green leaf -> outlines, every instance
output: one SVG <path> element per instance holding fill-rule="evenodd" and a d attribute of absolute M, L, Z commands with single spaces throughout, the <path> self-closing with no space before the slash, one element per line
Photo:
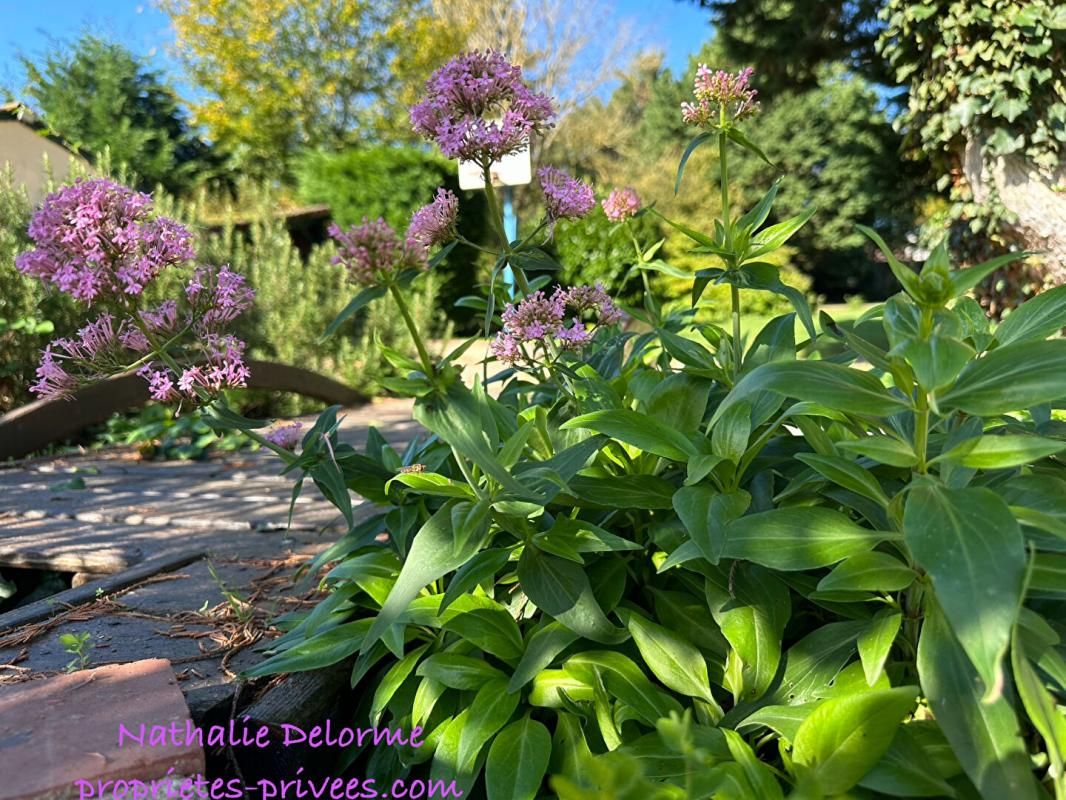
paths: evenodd
<path fill-rule="evenodd" d="M 934 334 L 926 339 L 912 339 L 905 343 L 901 349 L 901 353 L 912 368 L 920 385 L 928 391 L 937 390 L 954 382 L 963 368 L 973 359 L 975 352 L 970 346 L 954 338 Z"/>
<path fill-rule="evenodd" d="M 427 658 L 418 667 L 416 671 L 417 675 L 434 680 L 449 688 L 466 691 L 480 689 L 487 682 L 498 680 L 506 681 L 506 676 L 502 672 L 481 659 L 449 653 L 438 653 Z"/>
<path fill-rule="evenodd" d="M 464 546 L 456 550 L 450 505 L 444 505 L 416 533 L 400 573 L 385 603 L 375 619 L 363 643 L 362 652 L 366 652 L 384 635 L 386 631 L 401 615 L 424 587 L 463 565 L 480 550 L 488 534 L 487 525 L 479 531 L 470 533 Z"/>
<path fill-rule="evenodd" d="M 528 683 L 539 672 L 549 666 L 554 659 L 568 647 L 581 637 L 558 622 L 552 621 L 537 631 L 530 637 L 520 661 L 508 685 L 507 691 L 516 692 Z"/>
<path fill-rule="evenodd" d="M 1036 295 L 1011 312 L 995 330 L 995 338 L 1002 346 L 1037 340 L 1042 340 L 1056 333 L 1066 326 L 1066 285 L 1060 285 Z"/>
<path fill-rule="evenodd" d="M 591 505 L 610 508 L 637 508 L 650 510 L 671 508 L 675 486 L 663 478 L 651 475 L 624 474 L 615 476 L 604 477 L 580 475 L 569 481 L 569 489 L 580 500 Z"/>
<path fill-rule="evenodd" d="M 358 651 L 371 624 L 371 619 L 364 619 L 335 627 L 311 637 L 271 657 L 242 674 L 250 678 L 274 674 L 306 671 L 318 669 L 336 664 Z"/>
<path fill-rule="evenodd" d="M 976 286 L 993 272 L 1013 262 L 1027 258 L 1032 254 L 1026 252 L 1016 252 L 998 256 L 975 266 L 955 272 L 950 276 L 955 296 L 960 296 Z"/>
<path fill-rule="evenodd" d="M 729 127 L 726 132 L 729 138 L 758 157 L 768 165 L 778 170 L 776 165 L 771 162 L 763 150 L 747 138 L 745 134 L 738 128 L 734 127 Z"/>
<path fill-rule="evenodd" d="M 917 667 L 923 690 L 938 723 L 964 770 L 985 800 L 1036 800 L 1039 796 L 1032 774 L 1026 747 L 1019 733 L 1018 722 L 1010 703 L 1000 691 L 990 702 L 982 700 L 989 692 L 949 627 L 946 619 L 935 604 L 928 604 L 917 651 Z"/>
<path fill-rule="evenodd" d="M 654 724 L 658 719 L 670 716 L 671 712 L 681 713 L 681 706 L 674 698 L 655 687 L 642 671 L 631 659 L 620 653 L 607 651 L 590 651 L 571 656 L 565 663 L 565 671 L 589 685 L 595 685 L 598 674 L 603 676 L 606 688 L 612 696 L 628 706 L 648 724 Z"/>
<path fill-rule="evenodd" d="M 544 498 L 537 492 L 518 481 L 498 459 L 486 436 L 483 413 L 492 414 L 491 409 L 486 407 L 484 399 L 477 397 L 463 386 L 452 385 L 444 397 L 423 398 L 415 405 L 414 418 L 426 428 L 436 434 L 460 454 L 473 462 L 505 489 L 521 499 L 543 502 Z"/>
<path fill-rule="evenodd" d="M 795 458 L 809 466 L 829 481 L 870 499 L 887 508 L 889 500 L 876 477 L 866 469 L 850 460 L 837 456 L 808 453 L 798 453 Z"/>
<path fill-rule="evenodd" d="M 683 695 L 699 698 L 717 708 L 717 702 L 711 692 L 707 666 L 703 656 L 691 643 L 678 634 L 652 622 L 633 612 L 624 612 L 623 619 L 640 653 L 651 672 L 667 687 Z"/>
<path fill-rule="evenodd" d="M 748 259 L 755 259 L 766 255 L 776 250 L 782 246 L 804 225 L 808 222 L 816 210 L 812 208 L 800 214 L 769 227 L 752 238 L 751 249 L 746 255 Z"/>
<path fill-rule="evenodd" d="M 843 793 L 855 785 L 877 763 L 890 747 L 900 722 L 914 709 L 919 690 L 915 687 L 901 687 L 887 690 L 875 690 L 827 700 L 811 712 L 800 726 L 793 744 L 792 760 L 810 768 L 821 791 L 829 795 Z"/>
<path fill-rule="evenodd" d="M 848 440 L 836 442 L 836 447 L 847 452 L 853 452 L 890 466 L 906 468 L 913 466 L 917 463 L 918 459 L 911 446 L 895 438 L 882 435 L 871 435 L 855 440 Z"/>
<path fill-rule="evenodd" d="M 370 714 L 370 721 L 376 725 L 380 720 L 382 714 L 393 697 L 407 679 L 413 672 L 419 661 L 428 649 L 430 645 L 426 644 L 414 649 L 397 662 L 387 671 L 378 684 L 373 697 Z"/>
<path fill-rule="evenodd" d="M 890 533 L 873 531 L 861 528 L 840 512 L 818 507 L 789 507 L 748 515 L 729 524 L 726 529 L 723 557 L 748 560 L 776 570 L 793 571 L 812 569 L 829 565 L 853 555 L 870 550 L 879 542 L 892 537 Z"/>
<path fill-rule="evenodd" d="M 901 627 L 902 615 L 899 611 L 888 608 L 878 612 L 870 623 L 868 628 L 858 637 L 857 647 L 868 686 L 873 687 L 882 676 L 885 663 Z"/>
<path fill-rule="evenodd" d="M 441 614 L 461 596 L 465 593 L 472 591 L 476 586 L 490 579 L 509 559 L 511 551 L 505 548 L 483 550 L 470 558 L 464 565 L 457 569 L 446 590 L 439 609 Z"/>
<path fill-rule="evenodd" d="M 399 483 L 412 489 L 422 494 L 463 499 L 475 499 L 476 497 L 471 487 L 464 483 L 457 482 L 437 473 L 401 473 L 387 482 L 385 486 L 386 493 L 393 483 Z"/>
<path fill-rule="evenodd" d="M 848 620 L 826 624 L 807 635 L 789 649 L 785 655 L 786 665 L 780 684 L 769 698 L 775 703 L 802 704 L 821 696 L 853 656 L 857 639 L 866 629 L 867 622 Z"/>
<path fill-rule="evenodd" d="M 751 504 L 751 496 L 742 490 L 722 494 L 707 486 L 687 486 L 677 490 L 673 496 L 672 505 L 693 541 L 707 560 L 714 564 L 719 563 L 725 543 L 725 529 L 729 523 L 741 517 Z"/>
<path fill-rule="evenodd" d="M 768 391 L 810 402 L 847 413 L 887 416 L 906 410 L 909 406 L 904 400 L 891 395 L 878 379 L 871 374 L 825 361 L 778 361 L 759 366 L 740 380 L 719 407 L 712 421 L 714 425 L 733 405 Z"/>
<path fill-rule="evenodd" d="M 328 326 L 320 338 L 320 343 L 330 338 L 340 327 L 346 321 L 374 300 L 384 296 L 387 292 L 387 288 L 380 286 L 374 286 L 363 289 L 355 296 Z"/>
<path fill-rule="evenodd" d="M 1028 409 L 1040 404 L 1060 401 L 1066 397 L 1066 339 L 1032 342 L 1021 342 L 1000 347 L 971 363 L 963 370 L 954 386 L 939 398 L 938 403 L 941 409 L 958 409 L 977 416 L 994 416 L 1012 411 Z"/>
<path fill-rule="evenodd" d="M 772 573 L 750 563 L 735 567 L 732 586 L 723 586 L 708 578 L 705 585 L 708 604 L 715 621 L 732 648 L 727 666 L 727 675 L 739 672 L 739 681 L 731 681 L 731 688 L 737 701 L 758 699 L 769 689 L 777 673 L 782 653 L 782 636 L 791 611 L 789 589 Z"/>
<path fill-rule="evenodd" d="M 889 593 L 906 589 L 916 578 L 915 572 L 897 558 L 884 552 L 872 551 L 853 555 L 841 562 L 828 574 L 821 579 L 816 587 L 818 592 L 876 591 Z"/>
<path fill-rule="evenodd" d="M 680 462 L 687 462 L 688 458 L 696 452 L 694 446 L 684 434 L 669 427 L 642 413 L 626 409 L 595 411 L 572 419 L 560 426 L 564 430 L 577 428 L 592 430 L 656 455 Z"/>
<path fill-rule="evenodd" d="M 752 749 L 737 732 L 727 729 L 722 729 L 728 749 L 734 760 L 743 768 L 744 774 L 755 795 L 760 800 L 783 800 L 784 795 L 773 770 L 757 758 Z"/>
<path fill-rule="evenodd" d="M 1049 456 L 1066 450 L 1066 441 L 1051 439 L 1028 435 L 1003 434 L 1005 435 L 987 435 L 965 440 L 934 460 L 948 460 L 967 468 L 984 469 L 1001 469 L 1027 465 Z"/>
<path fill-rule="evenodd" d="M 692 139 L 687 146 L 679 163 L 675 184 L 675 196 L 679 191 L 685 167 L 690 157 L 697 148 L 712 138 L 714 134 L 710 132 L 702 132 Z"/>
<path fill-rule="evenodd" d="M 1019 633 L 1016 627 L 1011 652 L 1012 670 L 1019 697 L 1031 722 L 1043 739 L 1053 768 L 1052 774 L 1062 775 L 1063 766 L 1066 761 L 1066 719 L 1057 707 L 1055 699 L 1047 689 L 1027 657 Z"/>
<path fill-rule="evenodd" d="M 876 246 L 882 251 L 891 270 L 906 292 L 912 297 L 916 297 L 919 291 L 918 276 L 915 272 L 901 263 L 877 232 L 867 226 L 856 225 L 857 229 L 873 241 Z"/>
<path fill-rule="evenodd" d="M 485 607 L 460 612 L 450 619 L 442 626 L 444 630 L 454 632 L 480 649 L 506 662 L 516 662 L 521 658 L 523 650 L 522 638 L 517 624 L 507 609 L 489 598 L 479 597 L 477 601 L 484 603 Z"/>
<path fill-rule="evenodd" d="M 738 219 L 736 225 L 738 229 L 755 231 L 767 220 L 780 186 L 780 178 L 778 178 L 755 206 Z"/>
<path fill-rule="evenodd" d="M 859 786 L 893 797 L 957 797 L 956 791 L 943 778 L 932 763 L 928 754 L 909 731 L 914 725 L 903 725 L 898 728 L 890 747 L 883 757 L 859 782 Z"/>
<path fill-rule="evenodd" d="M 736 726 L 738 731 L 764 726 L 775 732 L 785 740 L 789 742 L 794 741 L 800 726 L 813 709 L 817 707 L 818 703 L 806 703 L 797 705 L 774 705 L 764 706 L 746 718 Z"/>
<path fill-rule="evenodd" d="M 485 781 L 488 800 L 533 800 L 538 795 L 543 778 L 547 771 L 552 751 L 551 735 L 545 726 L 527 717 L 511 724 L 496 737 L 491 746 L 485 768 Z"/>
<path fill-rule="evenodd" d="M 575 563 L 545 554 L 532 547 L 527 547 L 520 558 L 517 571 L 519 581 L 524 592 L 537 607 L 579 635 L 597 642 L 611 644 L 623 641 L 629 636 L 624 629 L 615 628 L 606 618 L 593 593 L 585 570 Z"/>
<path fill-rule="evenodd" d="M 511 265 L 526 272 L 547 271 L 559 271 L 562 267 L 550 254 L 539 248 L 534 247 L 527 250 L 509 253 L 508 260 Z"/>
<path fill-rule="evenodd" d="M 905 539 L 915 559 L 931 576 L 937 600 L 961 645 L 989 690 L 989 698 L 998 697 L 1003 687 L 1002 659 L 1007 649 L 1021 598 L 1025 566 L 1024 540 L 1018 524 L 1006 504 L 997 494 L 986 488 L 945 489 L 927 481 L 913 486 L 907 497 L 903 521 Z"/>
<path fill-rule="evenodd" d="M 734 464 L 738 464 L 746 451 L 751 429 L 751 408 L 748 402 L 740 402 L 735 405 L 717 421 L 712 430 L 711 446 L 713 453 L 723 459 L 730 461 Z"/>
<path fill-rule="evenodd" d="M 506 679 L 488 681 L 479 688 L 469 707 L 469 715 L 460 734 L 457 755 L 457 762 L 460 774 L 473 774 L 478 755 L 487 741 L 509 722 L 518 705 L 519 695 L 506 692 Z"/>

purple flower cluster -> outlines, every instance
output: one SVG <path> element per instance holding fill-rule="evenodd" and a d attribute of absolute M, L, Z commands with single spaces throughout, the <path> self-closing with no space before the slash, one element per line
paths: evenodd
<path fill-rule="evenodd" d="M 303 423 L 296 421 L 297 422 L 279 423 L 263 436 L 266 440 L 280 447 L 290 450 L 294 450 L 301 441 L 303 436 Z"/>
<path fill-rule="evenodd" d="M 121 300 L 141 294 L 148 283 L 168 267 L 181 264 L 193 259 L 192 237 L 188 230 L 173 220 L 153 216 L 150 196 L 105 179 L 82 180 L 49 196 L 30 222 L 29 233 L 37 248 L 16 258 L 16 266 L 23 273 L 47 281 L 79 300 L 91 302 L 102 296 Z"/>
<path fill-rule="evenodd" d="M 492 354 L 505 363 L 534 362 L 535 357 L 526 346 L 543 350 L 542 356 L 551 357 L 551 347 L 560 350 L 577 350 L 591 341 L 597 328 L 619 322 L 623 315 L 600 283 L 594 287 L 584 286 L 565 288 L 558 287 L 550 297 L 538 290 L 518 303 L 508 305 L 502 315 L 504 326 L 491 345 Z M 588 328 L 586 317 L 593 327 Z"/>
<path fill-rule="evenodd" d="M 162 401 L 201 397 L 246 384 L 248 370 L 243 360 L 244 344 L 227 332 L 227 326 L 252 305 L 253 293 L 242 276 L 225 267 L 203 267 L 196 269 L 180 298 L 167 300 L 152 308 L 138 308 L 144 288 L 165 269 L 193 259 L 191 232 L 172 220 L 153 218 L 150 198 L 107 180 L 79 181 L 49 196 L 31 221 L 30 230 L 38 249 L 19 257 L 19 270 L 53 284 L 90 305 L 102 304 L 109 309 L 79 331 L 76 337 L 56 339 L 45 350 L 31 391 L 47 398 L 69 397 L 77 387 L 135 368 L 148 383 L 152 398 Z M 113 312 L 116 307 L 124 309 L 117 318 Z"/>
<path fill-rule="evenodd" d="M 447 189 L 439 188 L 433 201 L 415 212 L 408 228 L 407 237 L 428 249 L 434 246 L 448 243 L 457 237 L 456 224 L 458 213 L 458 197 Z"/>
<path fill-rule="evenodd" d="M 547 166 L 536 170 L 544 194 L 548 221 L 551 226 L 560 219 L 577 219 L 589 213 L 595 205 L 594 193 L 591 186 L 574 178 L 564 171 L 554 167 Z"/>
<path fill-rule="evenodd" d="M 550 97 L 534 92 L 524 83 L 521 68 L 510 63 L 501 53 L 494 51 L 474 51 L 460 55 L 433 73 L 425 86 L 426 99 L 411 108 L 411 120 L 415 131 L 436 143 L 447 157 L 476 163 L 484 167 L 527 146 L 531 135 L 543 133 L 552 127 L 555 113 Z"/>
<path fill-rule="evenodd" d="M 758 112 L 757 91 L 749 87 L 749 82 L 754 70 L 747 68 L 735 74 L 720 70 L 712 71 L 704 64 L 699 64 L 694 84 L 695 103 L 682 103 L 682 117 L 686 123 L 701 127 L 716 127 L 720 124 L 722 109 L 726 111 L 727 121 L 738 122 Z"/>
<path fill-rule="evenodd" d="M 403 240 L 383 218 L 374 221 L 364 218 L 362 224 L 344 230 L 334 223 L 329 226 L 329 234 L 339 245 L 338 254 L 332 259 L 332 263 L 345 266 L 352 282 L 365 286 L 373 286 L 385 284 L 395 275 L 407 269 L 425 270 L 428 266 L 426 246 L 410 236 Z"/>
<path fill-rule="evenodd" d="M 635 216 L 642 206 L 641 200 L 634 189 L 627 187 L 613 190 L 602 203 L 605 214 L 611 222 L 622 222 Z"/>

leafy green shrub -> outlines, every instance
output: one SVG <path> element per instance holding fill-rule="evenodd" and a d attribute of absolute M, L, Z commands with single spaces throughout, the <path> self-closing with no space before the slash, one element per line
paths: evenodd
<path fill-rule="evenodd" d="M 288 463 L 299 467 L 344 510 L 349 488 L 383 507 L 315 561 L 333 593 L 312 612 L 286 619 L 288 631 L 251 675 L 315 668 L 357 654 L 351 682 L 362 687 L 358 718 L 427 731 L 427 745 L 369 763 L 388 778 L 424 770 L 495 799 L 537 797 L 547 773 L 559 798 L 768 798 L 833 796 L 1035 798 L 1066 791 L 1062 745 L 1066 719 L 1056 706 L 1066 691 L 1066 665 L 1059 635 L 1066 597 L 1061 580 L 1066 437 L 1051 408 L 1066 406 L 1066 339 L 1047 339 L 1066 324 L 1066 286 L 1038 297 L 995 329 L 966 292 L 1015 255 L 957 272 L 939 247 L 918 275 L 884 252 L 903 290 L 845 329 L 824 314 L 816 331 L 802 292 L 783 283 L 773 255 L 810 218 L 810 212 L 768 226 L 777 185 L 743 215 L 732 216 L 727 190 L 712 234 L 665 219 L 712 259 L 694 271 L 680 269 L 641 247 L 641 269 L 690 281 L 693 304 L 715 283 L 727 290 L 732 330 L 699 323 L 688 310 L 665 313 L 652 295 L 645 295 L 646 335 L 601 335 L 581 355 L 547 349 L 491 398 L 479 383 L 467 390 L 451 363 L 410 362 L 406 388 L 417 397 L 415 416 L 435 437 L 399 455 L 373 431 L 361 453 L 336 441 L 333 412 L 323 416 Z M 780 294 L 796 311 L 772 319 L 745 350 L 739 338 L 743 291 Z M 758 152 L 724 111 L 689 148 L 717 140 L 723 165 L 732 143 Z M 836 343 L 833 361 L 798 359 L 795 317 L 812 337 Z M 511 263 L 540 268 L 550 256 L 524 245 Z"/>
<path fill-rule="evenodd" d="M 706 233 L 644 208 L 687 237 L 706 262 L 693 272 L 680 269 L 637 240 L 638 272 L 691 278 L 692 306 L 716 283 L 729 289 L 730 326 L 700 323 L 692 309 L 665 311 L 653 293 L 644 293 L 641 334 L 619 330 L 611 299 L 579 286 L 545 298 L 546 281 L 525 275 L 560 267 L 535 241 L 496 240 L 497 264 L 512 263 L 521 300 L 497 315 L 499 297 L 482 298 L 487 324 L 504 323 L 493 349 L 506 369 L 468 388 L 457 360 L 473 340 L 434 360 L 410 311 L 409 288 L 419 271 L 388 247 L 373 260 L 361 249 L 363 282 L 342 318 L 387 295 L 415 341 L 418 359 L 390 349 L 383 355 L 405 374 L 387 385 L 414 397 L 414 417 L 431 435 L 398 452 L 373 428 L 361 450 L 339 440 L 336 408 L 325 411 L 297 444 L 268 443 L 301 482 L 309 478 L 344 516 L 350 530 L 311 564 L 331 593 L 314 608 L 278 620 L 285 633 L 247 677 L 317 669 L 354 657 L 355 720 L 418 733 L 424 744 L 349 753 L 377 781 L 424 775 L 488 800 L 532 800 L 550 789 L 564 800 L 740 798 L 923 797 L 1037 800 L 1066 794 L 1063 542 L 1066 535 L 1066 431 L 1054 412 L 1066 406 L 1066 286 L 1038 295 L 995 328 L 967 292 L 1020 253 L 957 271 L 941 245 L 917 273 L 904 266 L 868 228 L 902 290 L 846 328 L 823 314 L 817 329 L 803 293 L 783 282 L 775 258 L 813 212 L 769 223 L 778 185 L 739 214 L 724 182 L 720 217 Z M 760 154 L 741 121 L 754 112 L 747 76 L 700 72 L 704 82 L 685 118 L 702 129 L 683 156 L 677 182 L 693 148 L 717 143 L 723 176 L 733 147 Z M 795 309 L 770 321 L 747 347 L 741 338 L 744 290 L 779 294 Z M 588 188 L 564 176 L 554 203 L 572 216 L 588 211 Z M 800 358 L 796 320 L 810 338 L 835 343 L 832 359 Z M 259 425 L 216 405 L 208 418 L 218 430 L 255 430 Z M 378 507 L 357 520 L 352 492 Z M 447 219 L 433 233 L 438 245 L 452 232 Z M 494 191 L 486 193 L 502 235 Z M 453 240 L 430 263 L 455 250 Z M 591 330 L 580 314 L 599 318 Z"/>

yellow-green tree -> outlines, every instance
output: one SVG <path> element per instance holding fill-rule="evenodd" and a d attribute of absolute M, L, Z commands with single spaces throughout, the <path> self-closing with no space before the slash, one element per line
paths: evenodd
<path fill-rule="evenodd" d="M 335 149 L 361 141 L 403 136 L 408 103 L 428 72 L 452 55 L 464 41 L 432 16 L 426 0 L 160 0 L 176 31 L 176 50 L 193 82 L 203 91 L 192 103 L 195 120 L 204 126 L 213 142 L 237 156 L 245 167 L 275 173 L 301 147 Z"/>

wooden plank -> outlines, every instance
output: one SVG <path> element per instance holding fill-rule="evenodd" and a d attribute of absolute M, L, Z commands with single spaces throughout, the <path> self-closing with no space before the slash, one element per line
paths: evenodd
<path fill-rule="evenodd" d="M 131 542 L 133 529 L 129 526 L 103 525 L 79 522 L 67 519 L 39 517 L 0 522 L 0 566 L 35 569 L 48 569 L 63 572 L 115 573 L 128 568 L 142 559 L 142 549 Z M 153 531 L 146 526 L 136 528 L 137 535 L 142 539 Z"/>
<path fill-rule="evenodd" d="M 93 601 L 100 595 L 106 595 L 129 587 L 154 575 L 175 570 L 203 557 L 204 549 L 192 549 L 180 553 L 170 554 L 147 560 L 136 566 L 119 573 L 103 577 L 0 615 L 0 631 L 13 629 L 23 625 L 49 619 L 69 607 Z"/>

